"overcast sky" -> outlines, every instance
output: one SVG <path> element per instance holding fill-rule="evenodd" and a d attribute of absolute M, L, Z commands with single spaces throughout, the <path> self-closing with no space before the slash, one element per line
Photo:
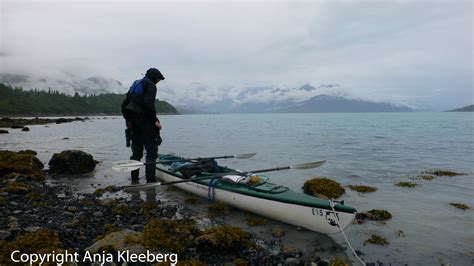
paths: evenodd
<path fill-rule="evenodd" d="M 270 85 L 285 88 L 298 87 L 308 82 L 316 87 L 322 84 L 341 84 L 340 90 L 349 95 L 365 99 L 386 100 L 423 108 L 445 108 L 473 104 L 473 1 L 313 1 L 292 3 L 288 1 L 231 1 L 192 2 L 176 1 L 47 1 L 1 0 L 1 32 L 0 72 L 25 74 L 51 78 L 102 76 L 122 81 L 126 86 L 152 66 L 160 69 L 167 79 L 158 85 L 161 97 L 175 103 L 187 97 L 202 97 L 214 100 L 239 91 L 242 87 Z M 208 87 L 207 91 L 198 93 L 198 87 Z"/>

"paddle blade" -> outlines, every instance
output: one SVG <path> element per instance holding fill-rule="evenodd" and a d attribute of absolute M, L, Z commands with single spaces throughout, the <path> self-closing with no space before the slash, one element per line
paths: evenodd
<path fill-rule="evenodd" d="M 112 166 L 121 165 L 123 165 L 135 163 L 139 163 L 141 161 L 131 160 L 119 160 L 121 161 L 116 161 L 112 162 Z"/>
<path fill-rule="evenodd" d="M 252 157 L 256 155 L 256 153 L 250 153 L 248 154 L 240 154 L 234 155 L 234 158 L 243 159 L 251 158 Z"/>
<path fill-rule="evenodd" d="M 327 161 L 323 160 L 325 161 L 319 161 L 310 163 L 300 164 L 298 165 L 294 165 L 290 166 L 290 169 L 307 169 L 316 168 L 321 166 Z"/>
<path fill-rule="evenodd" d="M 139 161 L 129 160 L 123 160 L 125 161 L 114 162 L 112 168 L 114 171 L 121 172 L 131 172 L 131 171 L 139 169 L 140 167 L 144 165 L 145 164 Z"/>
<path fill-rule="evenodd" d="M 152 183 L 140 184 L 124 186 L 122 187 L 124 191 L 129 192 L 139 192 L 139 191 L 155 189 L 157 187 L 162 185 L 161 182 L 156 182 Z"/>

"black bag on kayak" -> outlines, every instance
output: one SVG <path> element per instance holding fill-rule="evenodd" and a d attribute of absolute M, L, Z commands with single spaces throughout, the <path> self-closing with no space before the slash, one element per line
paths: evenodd
<path fill-rule="evenodd" d="M 201 160 L 189 164 L 185 164 L 178 169 L 178 170 L 183 176 L 186 179 L 203 172 L 214 173 L 220 173 L 219 168 L 217 162 L 213 159 L 209 159 L 205 160 Z"/>

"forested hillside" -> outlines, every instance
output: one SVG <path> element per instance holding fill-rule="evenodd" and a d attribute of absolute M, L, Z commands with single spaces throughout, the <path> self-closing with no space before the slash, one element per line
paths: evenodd
<path fill-rule="evenodd" d="M 34 90 L 26 91 L 21 88 L 14 88 L 0 83 L 0 115 L 30 115 L 34 116 L 41 115 L 78 115 L 111 114 L 121 114 L 121 104 L 126 95 L 118 94 L 106 94 L 83 96 L 77 94 L 73 96 L 69 96 L 61 93 L 56 90 L 42 91 Z M 172 105 L 165 101 L 160 101 L 156 100 L 156 108 L 158 113 L 175 114 L 179 113 Z"/>

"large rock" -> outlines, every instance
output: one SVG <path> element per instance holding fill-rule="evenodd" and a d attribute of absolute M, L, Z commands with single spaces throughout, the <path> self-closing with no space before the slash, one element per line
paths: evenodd
<path fill-rule="evenodd" d="M 59 153 L 60 154 L 55 153 L 49 162 L 50 172 L 57 174 L 80 174 L 87 173 L 93 171 L 97 163 L 90 154 L 77 150 L 66 150 Z"/>
<path fill-rule="evenodd" d="M 307 194 L 318 197 L 337 198 L 341 196 L 345 191 L 343 187 L 337 182 L 328 178 L 324 177 L 318 177 L 305 181 L 303 188 L 303 191 Z"/>
<path fill-rule="evenodd" d="M 42 162 L 36 157 L 36 151 L 26 150 L 17 152 L 5 150 L 0 150 L 0 177 L 13 176 L 17 176 L 18 174 L 30 176 L 40 179 L 44 178 L 44 173 L 42 170 L 44 166 Z"/>
<path fill-rule="evenodd" d="M 143 253 L 146 251 L 144 247 L 137 243 L 140 241 L 141 235 L 140 233 L 128 229 L 124 229 L 124 230 L 108 234 L 101 239 L 96 242 L 91 246 L 86 249 L 92 253 L 100 253 L 103 251 L 123 251 L 127 250 L 133 253 Z"/>

